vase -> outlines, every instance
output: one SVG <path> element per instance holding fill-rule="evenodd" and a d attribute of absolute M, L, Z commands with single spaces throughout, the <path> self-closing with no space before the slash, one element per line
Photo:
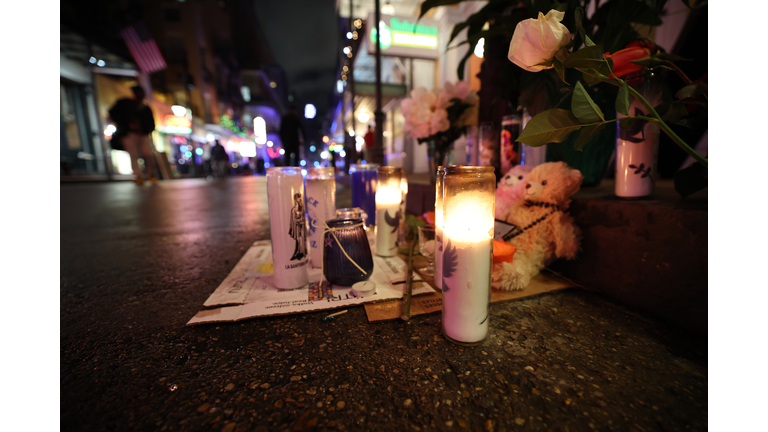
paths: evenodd
<path fill-rule="evenodd" d="M 430 176 L 431 184 L 436 184 L 436 174 L 438 166 L 443 166 L 454 165 L 453 148 L 453 142 L 447 143 L 441 143 L 436 140 L 430 140 L 428 143 L 428 153 Z"/>
<path fill-rule="evenodd" d="M 636 120 L 629 129 L 623 129 L 617 121 L 616 130 L 616 155 L 615 196 L 623 198 L 641 198 L 650 196 L 653 192 L 658 173 L 657 165 L 659 140 L 659 127 L 655 124 L 642 120 Z M 657 106 L 661 99 L 661 73 L 650 68 L 624 77 L 628 84 L 646 99 L 651 106 Z M 643 106 L 641 102 L 630 94 L 629 99 L 629 115 L 634 116 L 649 116 L 648 109 Z M 623 114 L 617 113 L 617 118 L 625 118 Z"/>

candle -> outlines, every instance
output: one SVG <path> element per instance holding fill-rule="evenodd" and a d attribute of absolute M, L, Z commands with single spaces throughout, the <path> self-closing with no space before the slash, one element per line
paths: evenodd
<path fill-rule="evenodd" d="M 366 214 L 365 223 L 366 226 L 376 225 L 375 198 L 377 174 L 379 165 L 375 164 L 368 164 L 362 165 L 354 164 L 350 167 L 351 181 L 350 185 L 352 197 L 352 206 L 362 208 Z"/>
<path fill-rule="evenodd" d="M 434 281 L 437 288 L 442 290 L 442 262 L 443 242 L 442 238 L 443 234 L 443 185 L 444 167 L 440 166 L 437 168 L 436 183 L 435 216 L 435 235 L 437 248 L 436 249 L 437 253 L 435 255 L 435 277 Z"/>
<path fill-rule="evenodd" d="M 493 167 L 448 166 L 444 169 L 443 191 L 443 252 L 442 269 L 443 313 L 443 330 L 448 339 L 459 344 L 475 345 L 481 343 L 488 334 L 489 323 L 494 222 L 494 208 L 495 176 Z"/>
<path fill-rule="evenodd" d="M 280 289 L 289 289 L 302 287 L 308 283 L 307 260 L 307 234 L 305 214 L 304 186 L 301 171 L 298 167 L 275 167 L 267 169 L 267 186 L 273 261 L 274 265 L 274 286 Z"/>
<path fill-rule="evenodd" d="M 375 198 L 376 208 L 376 254 L 385 257 L 397 255 L 397 231 L 399 227 L 401 218 L 400 207 L 402 199 L 402 192 L 400 186 L 400 169 L 395 167 L 389 167 L 385 166 L 378 169 L 378 181 Z"/>
<path fill-rule="evenodd" d="M 309 225 L 310 257 L 310 266 L 314 268 L 321 268 L 323 263 L 323 241 L 324 223 L 335 218 L 336 209 L 335 194 L 336 190 L 335 183 L 335 169 L 331 167 L 309 168 L 306 179 L 306 191 L 307 213 Z"/>

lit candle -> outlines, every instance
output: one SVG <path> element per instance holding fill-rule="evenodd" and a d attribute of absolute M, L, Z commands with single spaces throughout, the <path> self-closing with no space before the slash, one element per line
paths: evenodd
<path fill-rule="evenodd" d="M 442 284 L 443 298 L 443 330 L 448 339 L 459 344 L 475 345 L 481 343 L 488 334 L 494 224 L 495 178 L 493 167 L 450 166 L 445 168 L 444 183 L 442 232 L 443 236 Z"/>
<path fill-rule="evenodd" d="M 435 260 L 435 277 L 434 281 L 437 288 L 442 290 L 442 264 L 443 258 L 442 254 L 443 248 L 443 227 L 443 185 L 444 167 L 440 166 L 437 168 L 436 183 L 435 216 L 436 251 Z"/>
<path fill-rule="evenodd" d="M 376 255 L 387 257 L 396 255 L 397 251 L 397 231 L 399 227 L 400 217 L 400 206 L 402 198 L 402 192 L 400 186 L 400 169 L 395 167 L 379 167 L 375 199 L 376 205 Z"/>

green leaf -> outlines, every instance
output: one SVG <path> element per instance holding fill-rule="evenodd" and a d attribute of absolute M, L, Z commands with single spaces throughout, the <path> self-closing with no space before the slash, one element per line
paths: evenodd
<path fill-rule="evenodd" d="M 563 83 L 568 84 L 565 78 L 565 73 L 564 68 L 562 63 L 559 59 L 555 58 L 553 60 L 553 65 L 559 76 Z"/>
<path fill-rule="evenodd" d="M 569 56 L 563 63 L 564 68 L 590 68 L 599 69 L 600 65 L 605 63 L 605 60 L 603 48 L 599 45 L 585 47 L 569 55 Z"/>
<path fill-rule="evenodd" d="M 643 121 L 630 117 L 629 118 L 625 118 L 620 120 L 619 123 L 621 129 L 626 130 L 632 130 L 636 121 Z"/>
<path fill-rule="evenodd" d="M 615 104 L 615 108 L 618 113 L 625 115 L 629 115 L 629 94 L 628 85 L 626 81 L 624 81 L 621 86 L 619 90 L 617 98 Z"/>
<path fill-rule="evenodd" d="M 689 115 L 686 104 L 680 101 L 673 101 L 670 105 L 666 112 L 662 116 L 662 120 L 666 122 L 675 122 Z"/>
<path fill-rule="evenodd" d="M 684 198 L 707 187 L 708 187 L 708 169 L 698 162 L 695 162 L 694 164 L 675 173 L 674 180 L 674 186 L 676 191 Z"/>
<path fill-rule="evenodd" d="M 602 111 L 592 99 L 580 81 L 577 81 L 574 90 L 571 107 L 573 115 L 582 123 L 596 123 L 605 121 Z"/>
<path fill-rule="evenodd" d="M 516 141 L 534 147 L 538 147 L 552 142 L 557 143 L 564 141 L 570 134 L 583 126 L 575 116 L 570 111 L 556 108 L 539 113 L 530 120 Z"/>
<path fill-rule="evenodd" d="M 686 86 L 679 90 L 676 94 L 676 98 L 681 100 L 689 98 L 698 96 L 702 94 L 707 94 L 707 85 L 703 83 L 698 83 L 700 84 L 695 84 Z"/>
<path fill-rule="evenodd" d="M 585 145 L 601 130 L 606 127 L 607 123 L 599 123 L 585 126 L 581 129 L 580 133 L 574 145 L 575 150 L 582 151 Z"/>
<path fill-rule="evenodd" d="M 580 35 L 584 41 L 584 42 L 587 47 L 591 46 L 595 46 L 595 43 L 590 39 L 585 30 L 583 26 L 584 11 L 581 7 L 577 7 L 574 13 L 574 18 L 576 26 Z"/>

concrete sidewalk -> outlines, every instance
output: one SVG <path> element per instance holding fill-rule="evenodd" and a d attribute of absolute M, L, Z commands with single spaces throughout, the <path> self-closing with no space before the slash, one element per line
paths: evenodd
<path fill-rule="evenodd" d="M 265 178 L 186 179 L 141 186 L 125 182 L 61 184 L 60 429 L 83 431 L 119 430 L 231 431 L 304 430 L 570 430 L 650 431 L 655 430 L 707 430 L 707 344 L 613 303 L 598 295 L 577 289 L 491 306 L 490 337 L 478 348 L 458 348 L 443 339 L 439 314 L 416 317 L 409 322 L 368 324 L 362 307 L 353 308 L 333 322 L 321 322 L 322 313 L 258 319 L 238 323 L 184 327 L 255 240 L 270 238 Z M 341 186 L 337 206 L 349 206 L 349 190 Z"/>

